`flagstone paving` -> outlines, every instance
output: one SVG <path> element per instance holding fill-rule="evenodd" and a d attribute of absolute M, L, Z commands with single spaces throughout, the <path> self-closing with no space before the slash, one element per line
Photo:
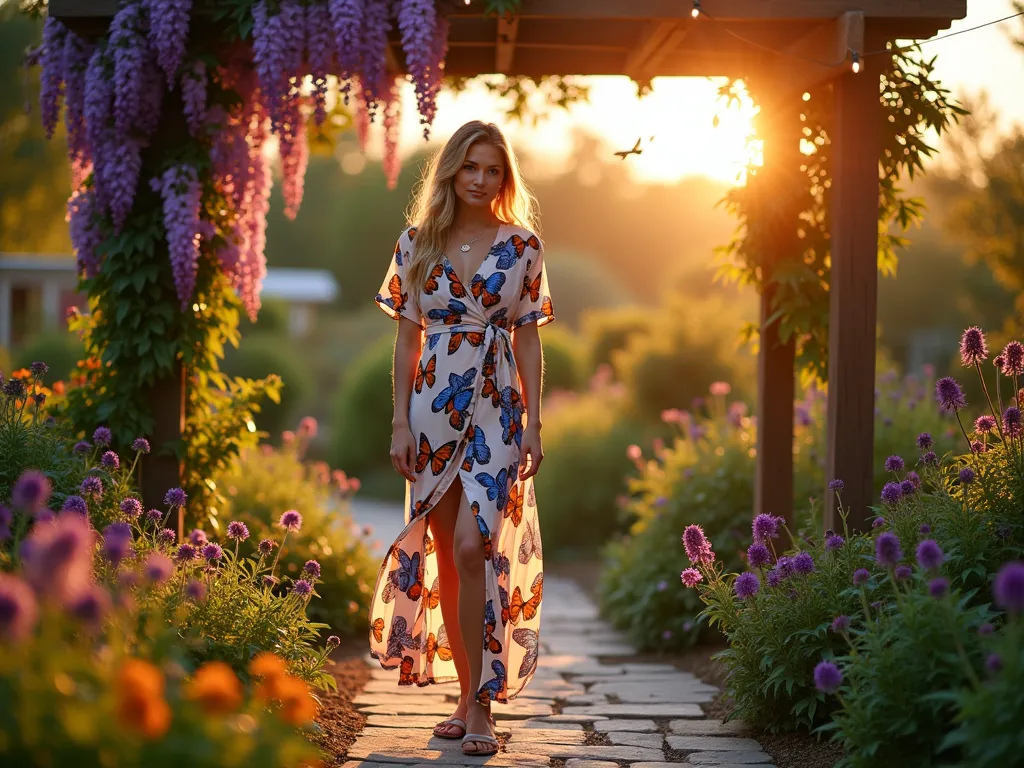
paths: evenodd
<path fill-rule="evenodd" d="M 452 712 L 459 691 L 455 684 L 423 687 L 397 687 L 397 670 L 384 671 L 371 658 L 372 679 L 354 703 L 367 717 L 367 723 L 350 750 L 342 768 L 424 768 L 428 766 L 563 766 L 567 768 L 698 768 L 750 768 L 772 766 L 772 759 L 740 724 L 705 719 L 700 704 L 712 701 L 718 689 L 672 666 L 620 661 L 636 655 L 633 647 L 599 618 L 593 602 L 571 581 L 546 576 L 541 633 L 541 654 L 536 675 L 522 696 L 508 705 L 494 705 L 501 752 L 485 758 L 462 755 L 459 741 L 434 738 L 431 727 Z"/>

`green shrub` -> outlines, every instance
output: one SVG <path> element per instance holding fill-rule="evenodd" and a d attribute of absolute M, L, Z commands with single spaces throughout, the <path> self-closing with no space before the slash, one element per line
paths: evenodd
<path fill-rule="evenodd" d="M 63 331 L 51 331 L 37 334 L 25 344 L 14 350 L 12 362 L 15 368 L 27 368 L 35 361 L 46 361 L 50 367 L 49 381 L 66 380 L 78 361 L 86 357 L 84 346 L 76 334 Z"/>
<path fill-rule="evenodd" d="M 655 327 L 655 318 L 649 310 L 636 306 L 628 306 L 611 310 L 592 310 L 584 313 L 582 317 L 583 336 L 589 341 L 589 356 L 591 365 L 596 368 L 604 364 L 611 364 L 615 352 L 625 349 L 633 336 L 652 333 Z"/>
<path fill-rule="evenodd" d="M 243 521 L 252 534 L 241 550 L 251 555 L 262 538 L 274 537 L 279 517 L 288 509 L 298 510 L 304 519 L 301 535 L 290 537 L 287 550 L 282 553 L 279 568 L 282 574 L 298 579 L 305 563 L 312 559 L 320 563 L 323 583 L 318 586 L 319 600 L 309 604 L 309 617 L 329 626 L 335 634 L 352 635 L 365 630 L 365 618 L 377 566 L 349 513 L 349 500 L 360 483 L 341 472 L 333 472 L 322 462 L 305 462 L 302 457 L 314 426 L 300 427 L 295 436 L 278 449 L 266 445 L 244 451 L 229 469 L 215 479 L 228 500 L 222 519 Z M 312 420 L 303 420 L 303 425 L 309 425 Z"/>
<path fill-rule="evenodd" d="M 243 338 L 238 348 L 228 348 L 221 368 L 225 375 L 250 379 L 261 379 L 276 373 L 283 383 L 279 403 L 266 403 L 254 420 L 257 428 L 275 435 L 284 430 L 294 419 L 295 412 L 307 398 L 310 391 L 309 368 L 301 354 L 287 337 L 261 333 L 252 333 Z"/>
<path fill-rule="evenodd" d="M 331 461 L 334 465 L 346 467 L 348 471 L 364 475 L 372 470 L 391 469 L 389 454 L 393 413 L 392 377 L 394 336 L 380 340 L 368 348 L 354 360 L 347 371 L 335 400 L 333 415 L 333 433 Z"/>
<path fill-rule="evenodd" d="M 585 383 L 587 363 L 586 352 L 581 338 L 575 333 L 567 328 L 556 324 L 545 328 L 542 333 L 544 368 L 543 384 L 545 393 L 561 390 L 576 391 L 582 389 Z"/>

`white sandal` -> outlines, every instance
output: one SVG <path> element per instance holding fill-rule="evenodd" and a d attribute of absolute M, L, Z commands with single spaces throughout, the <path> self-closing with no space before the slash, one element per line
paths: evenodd
<path fill-rule="evenodd" d="M 433 735 L 445 739 L 461 739 L 465 734 L 467 730 L 467 723 L 462 719 L 453 717 L 440 722 L 434 726 Z M 462 734 L 455 734 L 439 732 L 437 729 L 447 725 L 459 726 L 462 730 Z"/>
<path fill-rule="evenodd" d="M 498 753 L 499 743 L 495 738 L 489 735 L 467 733 L 463 738 L 461 742 L 463 755 L 472 756 L 490 756 Z M 487 751 L 479 750 L 470 752 L 466 750 L 466 744 L 472 742 L 487 744 L 493 746 L 493 751 Z"/>

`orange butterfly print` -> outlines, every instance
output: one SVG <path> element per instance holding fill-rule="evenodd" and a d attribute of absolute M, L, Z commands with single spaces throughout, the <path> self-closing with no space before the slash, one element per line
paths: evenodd
<path fill-rule="evenodd" d="M 488 600 L 485 605 L 485 636 L 484 645 L 486 649 L 495 654 L 501 654 L 503 646 L 500 641 L 494 636 L 497 624 L 497 621 L 493 606 L 493 600 Z"/>
<path fill-rule="evenodd" d="M 477 522 L 481 535 L 483 543 L 485 561 L 490 561 L 492 556 L 493 551 L 492 538 L 485 520 L 480 515 L 480 507 L 478 502 L 474 501 L 471 504 L 471 509 Z"/>
<path fill-rule="evenodd" d="M 443 661 L 452 661 L 453 655 L 448 638 L 446 629 L 443 624 L 439 630 L 437 638 L 436 639 L 433 633 L 428 634 L 424 650 L 427 657 L 428 663 L 432 663 L 435 655 Z"/>
<path fill-rule="evenodd" d="M 439 579 L 435 578 L 432 587 L 424 594 L 424 603 L 427 609 L 435 609 L 438 607 L 440 599 L 439 590 Z"/>
<path fill-rule="evenodd" d="M 467 296 L 467 291 L 456 273 L 450 263 L 446 259 L 443 265 L 443 271 L 449 281 L 449 289 L 450 293 L 453 298 L 463 298 Z"/>
<path fill-rule="evenodd" d="M 398 313 L 402 312 L 408 299 L 408 293 L 402 293 L 402 281 L 400 275 L 394 274 L 388 284 L 390 297 L 384 298 L 382 303 Z"/>
<path fill-rule="evenodd" d="M 412 656 L 404 656 L 400 666 L 399 685 L 411 685 L 416 683 L 418 679 L 418 673 L 413 672 L 414 666 L 414 662 Z"/>
<path fill-rule="evenodd" d="M 436 550 L 436 546 L 433 537 L 427 533 L 424 537 L 424 558 L 428 555 L 433 554 Z"/>
<path fill-rule="evenodd" d="M 545 317 L 553 317 L 553 309 L 550 297 L 545 297 L 542 302 L 541 311 Z"/>
<path fill-rule="evenodd" d="M 461 346 L 464 340 L 469 342 L 471 346 L 476 347 L 481 346 L 486 335 L 482 332 L 469 332 L 459 331 L 451 333 L 449 337 L 448 350 L 449 355 L 454 354 Z"/>
<path fill-rule="evenodd" d="M 420 516 L 429 510 L 433 506 L 425 500 L 419 500 L 414 503 L 412 515 L 413 518 Z"/>
<path fill-rule="evenodd" d="M 504 518 L 511 518 L 514 527 L 518 527 L 522 521 L 523 513 L 524 497 L 522 492 L 518 483 L 513 483 L 508 496 L 508 500 L 503 515 Z"/>
<path fill-rule="evenodd" d="M 434 266 L 424 284 L 423 292 L 431 296 L 439 287 L 438 279 L 444 272 L 443 265 L 439 264 Z"/>
<path fill-rule="evenodd" d="M 454 455 L 457 445 L 457 441 L 453 440 L 444 444 L 433 450 L 425 433 L 420 434 L 419 450 L 415 467 L 417 473 L 422 473 L 429 463 L 433 476 L 440 475 Z"/>
<path fill-rule="evenodd" d="M 425 381 L 428 389 L 433 387 L 436 379 L 436 354 L 429 359 L 425 366 L 420 361 L 417 366 L 414 383 L 414 388 L 416 393 L 421 393 Z"/>
<path fill-rule="evenodd" d="M 542 600 L 543 588 L 543 573 L 539 573 L 531 586 L 532 598 L 524 601 L 520 587 L 515 587 L 509 606 L 509 617 L 513 624 L 517 624 L 520 616 L 527 621 L 533 620 L 537 615 Z"/>
<path fill-rule="evenodd" d="M 531 282 L 528 275 L 524 279 L 523 287 L 520 298 L 522 299 L 528 296 L 530 301 L 538 301 L 542 279 L 542 275 L 538 274 L 538 276 Z M 530 263 L 528 260 L 527 265 L 527 273 L 529 273 L 530 267 Z"/>
<path fill-rule="evenodd" d="M 383 631 L 385 627 L 385 623 L 383 618 L 378 617 L 372 622 L 371 628 L 374 638 L 378 643 L 383 641 Z"/>

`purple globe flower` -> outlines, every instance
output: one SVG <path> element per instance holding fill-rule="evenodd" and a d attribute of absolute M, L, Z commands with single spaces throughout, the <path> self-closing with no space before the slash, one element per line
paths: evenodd
<path fill-rule="evenodd" d="M 282 514 L 279 522 L 279 526 L 291 532 L 297 532 L 301 529 L 302 523 L 302 516 L 297 510 L 289 510 Z"/>
<path fill-rule="evenodd" d="M 879 516 L 874 519 L 872 523 L 872 528 L 877 528 L 886 525 L 886 521 L 884 517 Z"/>
<path fill-rule="evenodd" d="M 917 438 L 917 445 L 922 450 L 928 450 L 933 446 L 934 442 L 932 436 L 927 432 L 921 432 Z"/>
<path fill-rule="evenodd" d="M 881 500 L 888 505 L 892 505 L 898 503 L 902 497 L 902 490 L 900 484 L 895 482 L 890 481 L 885 484 L 881 493 Z"/>
<path fill-rule="evenodd" d="M 681 582 L 687 587 L 690 588 L 696 587 L 699 583 L 703 581 L 703 576 L 696 568 L 687 568 L 682 571 L 680 575 Z"/>
<path fill-rule="evenodd" d="M 161 584 L 168 580 L 173 572 L 174 566 L 171 560 L 165 554 L 158 552 L 151 552 L 145 562 L 144 568 L 147 579 L 154 584 Z"/>
<path fill-rule="evenodd" d="M 919 528 L 919 533 L 926 535 L 931 532 L 931 527 L 928 523 L 923 523 Z"/>
<path fill-rule="evenodd" d="M 754 543 L 748 548 L 747 553 L 748 564 L 753 568 L 761 568 L 770 563 L 771 559 L 771 555 L 766 545 Z"/>
<path fill-rule="evenodd" d="M 93 476 L 86 476 L 83 480 L 80 486 L 80 490 L 85 497 L 101 498 L 103 494 L 103 485 L 100 478 Z"/>
<path fill-rule="evenodd" d="M 848 615 L 840 615 L 835 618 L 830 626 L 833 632 L 843 632 L 849 629 L 851 621 Z"/>
<path fill-rule="evenodd" d="M 977 634 L 981 636 L 986 636 L 991 635 L 994 631 L 994 626 L 990 623 L 987 622 L 978 627 Z"/>
<path fill-rule="evenodd" d="M 202 602 L 206 596 L 206 588 L 202 581 L 192 579 L 185 585 L 184 592 L 186 597 L 193 602 Z"/>
<path fill-rule="evenodd" d="M 65 602 L 92 577 L 94 542 L 94 532 L 85 518 L 79 515 L 60 515 L 51 524 L 34 526 L 28 538 L 22 542 L 20 550 L 22 573 L 38 595 L 55 598 L 58 602 Z"/>
<path fill-rule="evenodd" d="M 975 440 L 970 443 L 971 452 L 977 454 L 986 452 L 987 448 L 986 444 L 979 440 Z"/>
<path fill-rule="evenodd" d="M 998 573 L 993 585 L 993 593 L 996 605 L 1011 614 L 1015 615 L 1024 613 L 1024 562 L 1015 561 L 1004 564 Z"/>
<path fill-rule="evenodd" d="M 974 482 L 976 476 L 974 470 L 969 467 L 963 467 L 959 473 L 959 479 L 962 484 L 966 485 Z"/>
<path fill-rule="evenodd" d="M 0 640 L 10 643 L 19 642 L 27 638 L 33 632 L 38 616 L 38 607 L 35 595 L 30 586 L 18 577 L 0 572 Z"/>
<path fill-rule="evenodd" d="M 903 459 L 897 455 L 890 455 L 885 462 L 884 467 L 887 472 L 897 472 L 903 470 L 905 464 Z"/>
<path fill-rule="evenodd" d="M 843 536 L 838 534 L 833 534 L 827 537 L 825 543 L 825 550 L 832 551 L 842 548 L 845 542 Z"/>
<path fill-rule="evenodd" d="M 894 578 L 899 581 L 902 581 L 910 579 L 913 573 L 911 568 L 906 565 L 899 565 L 894 572 Z"/>
<path fill-rule="evenodd" d="M 46 503 L 50 496 L 52 488 L 49 480 L 41 471 L 30 469 L 23 472 L 16 481 L 12 490 L 12 502 L 14 506 L 22 508 L 32 513 L 38 512 Z"/>
<path fill-rule="evenodd" d="M 138 498 L 128 497 L 121 501 L 120 508 L 121 512 L 131 519 L 136 519 L 140 517 L 142 513 L 142 505 Z"/>
<path fill-rule="evenodd" d="M 828 485 L 829 490 L 837 493 L 841 493 L 844 489 L 845 485 L 843 480 L 837 478 L 830 481 L 829 486 Z"/>
<path fill-rule="evenodd" d="M 180 563 L 187 563 L 195 560 L 198 556 L 198 552 L 196 548 L 190 544 L 185 543 L 179 546 L 176 552 L 175 557 L 176 561 Z"/>
<path fill-rule="evenodd" d="M 310 559 L 306 561 L 303 568 L 303 572 L 314 578 L 320 578 L 321 574 L 321 566 L 318 561 Z"/>
<path fill-rule="evenodd" d="M 918 563 L 923 570 L 933 570 L 940 567 L 944 558 L 944 554 L 938 544 L 933 539 L 925 539 L 917 546 L 916 557 Z"/>
<path fill-rule="evenodd" d="M 31 373 L 36 377 L 44 376 L 49 370 L 48 366 L 45 362 L 37 361 L 31 363 L 30 368 Z"/>
<path fill-rule="evenodd" d="M 1003 664 L 1001 657 L 995 653 L 991 653 L 986 659 L 986 669 L 990 674 L 995 674 L 1002 670 Z"/>
<path fill-rule="evenodd" d="M 793 558 L 788 556 L 783 556 L 778 558 L 776 566 L 782 578 L 787 579 L 794 575 L 795 571 L 793 560 Z"/>
<path fill-rule="evenodd" d="M 299 579 L 292 584 L 292 592 L 302 597 L 310 596 L 313 590 L 312 583 L 305 579 Z"/>
<path fill-rule="evenodd" d="M 942 598 L 947 592 L 949 587 L 949 583 L 947 579 L 943 577 L 937 577 L 929 582 L 929 594 L 935 598 Z"/>
<path fill-rule="evenodd" d="M 105 558 L 115 566 L 129 554 L 132 545 L 131 528 L 126 522 L 116 522 L 109 525 L 104 529 L 102 553 Z"/>
<path fill-rule="evenodd" d="M 919 489 L 921 486 L 921 480 L 919 475 L 915 471 L 911 470 L 906 473 L 904 482 L 909 481 L 912 485 L 915 490 Z"/>
<path fill-rule="evenodd" d="M 147 521 L 155 523 L 159 523 L 164 518 L 164 513 L 157 509 L 151 509 L 146 512 L 146 517 Z"/>
<path fill-rule="evenodd" d="M 966 407 L 967 403 L 963 392 L 958 382 L 953 377 L 943 377 L 936 382 L 936 398 L 942 409 L 947 412 L 954 411 L 958 411 Z"/>
<path fill-rule="evenodd" d="M 794 556 L 792 561 L 794 570 L 800 574 L 807 574 L 812 573 L 815 569 L 814 561 L 812 556 L 809 552 L 803 551 Z"/>
<path fill-rule="evenodd" d="M 765 513 L 760 513 L 754 519 L 752 525 L 753 538 L 756 543 L 765 543 L 770 539 L 778 538 L 779 534 L 780 525 L 785 522 L 783 518 Z"/>
<path fill-rule="evenodd" d="M 91 444 L 85 441 L 78 441 L 73 448 L 73 453 L 81 455 L 89 452 L 92 448 Z"/>
<path fill-rule="evenodd" d="M 268 538 L 263 538 L 258 545 L 258 550 L 261 555 L 268 555 L 273 552 L 276 545 L 276 542 Z"/>
<path fill-rule="evenodd" d="M 111 600 L 108 592 L 100 586 L 92 584 L 79 593 L 67 606 L 68 612 L 82 623 L 89 631 L 96 632 L 101 628 L 104 620 L 110 611 L 111 607 Z"/>
<path fill-rule="evenodd" d="M 207 543 L 202 549 L 202 555 L 209 563 L 221 559 L 223 556 L 223 549 L 218 545 L 214 543 Z"/>
<path fill-rule="evenodd" d="M 245 523 L 238 521 L 233 521 L 228 524 L 226 534 L 227 538 L 238 541 L 244 541 L 249 538 L 250 533 Z"/>
<path fill-rule="evenodd" d="M 187 494 L 180 488 L 172 488 L 165 493 L 164 503 L 170 507 L 184 507 L 187 501 Z"/>
<path fill-rule="evenodd" d="M 816 665 L 813 675 L 816 688 L 820 691 L 827 694 L 832 693 L 839 688 L 843 679 L 842 673 L 834 663 L 827 661 L 821 661 Z"/>
<path fill-rule="evenodd" d="M 932 451 L 928 451 L 922 456 L 921 460 L 925 465 L 929 465 L 933 466 L 938 464 L 938 459 L 936 454 Z"/>
<path fill-rule="evenodd" d="M 975 325 L 965 330 L 962 335 L 960 345 L 960 349 L 962 364 L 966 367 L 970 367 L 988 358 L 988 351 L 985 337 L 983 331 Z"/>
<path fill-rule="evenodd" d="M 901 495 L 905 498 L 914 496 L 917 490 L 917 488 L 913 482 L 909 479 L 904 479 L 900 484 Z"/>
<path fill-rule="evenodd" d="M 189 535 L 189 540 L 195 547 L 200 547 L 208 543 L 208 538 L 204 531 L 200 529 L 194 529 Z"/>
<path fill-rule="evenodd" d="M 101 458 L 101 462 L 103 466 L 111 470 L 117 470 L 120 466 L 120 461 L 118 455 L 113 451 L 109 450 L 104 452 Z"/>
<path fill-rule="evenodd" d="M 997 426 L 995 419 L 990 415 L 981 415 L 975 421 L 974 425 L 976 433 L 984 434 L 988 434 L 994 431 Z"/>
<path fill-rule="evenodd" d="M 1006 408 L 1003 414 L 1003 428 L 1007 437 L 1019 437 L 1024 431 L 1024 421 L 1022 421 L 1022 413 L 1020 409 L 1014 406 Z"/>
<path fill-rule="evenodd" d="M 139 437 L 134 440 L 132 444 L 132 448 L 136 453 L 143 454 L 149 454 L 151 451 L 151 447 L 149 441 L 143 437 Z"/>
<path fill-rule="evenodd" d="M 176 539 L 176 534 L 174 530 L 169 528 L 163 528 L 156 534 L 157 541 L 161 544 L 167 546 L 174 543 Z"/>
<path fill-rule="evenodd" d="M 109 428 L 101 426 L 96 429 L 93 434 L 93 442 L 99 446 L 105 446 L 110 444 L 112 440 L 112 435 Z"/>
<path fill-rule="evenodd" d="M 776 567 L 767 572 L 766 580 L 769 587 L 777 587 L 783 580 L 782 575 Z"/>
<path fill-rule="evenodd" d="M 876 539 L 876 553 L 875 558 L 877 563 L 883 567 L 892 568 L 896 566 L 902 558 L 902 553 L 899 540 L 895 533 L 888 531 L 880 534 Z"/>
<path fill-rule="evenodd" d="M 711 546 L 702 529 L 699 525 L 691 524 L 684 531 L 682 539 L 687 555 L 691 562 L 695 564 L 703 563 L 707 564 L 714 561 L 714 555 Z"/>
<path fill-rule="evenodd" d="M 1003 361 L 1002 372 L 1008 376 L 1017 376 L 1024 375 L 1024 345 L 1019 341 L 1014 340 L 1007 343 L 1002 353 Z"/>

